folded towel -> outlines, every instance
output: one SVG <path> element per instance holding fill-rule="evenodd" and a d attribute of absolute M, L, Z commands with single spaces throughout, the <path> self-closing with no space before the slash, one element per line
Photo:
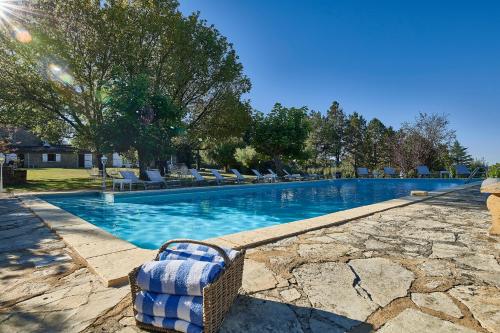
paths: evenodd
<path fill-rule="evenodd" d="M 197 251 L 188 252 L 187 250 L 167 249 L 160 253 L 159 260 L 192 260 L 208 262 L 218 263 L 224 266 L 225 264 L 223 257 L 218 254 L 215 254 L 202 251 Z M 234 260 L 239 251 L 230 250 L 228 254 L 230 260 Z"/>
<path fill-rule="evenodd" d="M 134 308 L 139 312 L 150 316 L 180 319 L 199 326 L 203 326 L 203 297 L 199 296 L 181 296 L 165 294 L 160 294 L 142 291 L 140 291 L 136 296 Z"/>
<path fill-rule="evenodd" d="M 152 325 L 154 326 L 186 333 L 203 333 L 203 328 L 196 325 L 180 319 L 175 319 L 160 317 L 151 316 L 141 313 L 137 313 L 135 317 L 138 321 L 143 323 Z"/>
<path fill-rule="evenodd" d="M 218 262 L 223 263 L 224 261 L 222 257 L 216 250 L 208 246 L 189 243 L 180 243 L 174 248 L 169 248 L 160 253 L 159 260 L 182 260 L 189 259 L 201 261 L 214 262 Z M 228 256 L 230 260 L 234 260 L 237 255 L 240 252 L 229 248 L 222 248 Z"/>
<path fill-rule="evenodd" d="M 166 260 L 162 261 L 157 261 L 147 262 L 141 266 L 137 276 L 137 283 L 140 289 L 151 292 L 175 295 L 181 295 L 202 296 L 203 288 L 207 285 L 215 281 L 223 269 L 222 265 L 214 263 L 190 260 Z"/>

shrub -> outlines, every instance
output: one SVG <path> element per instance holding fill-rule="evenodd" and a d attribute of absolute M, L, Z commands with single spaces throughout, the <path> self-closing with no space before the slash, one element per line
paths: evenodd
<path fill-rule="evenodd" d="M 235 151 L 234 156 L 235 160 L 244 166 L 244 167 L 249 168 L 255 166 L 258 162 L 258 158 L 259 158 L 258 154 L 254 148 L 250 146 L 248 146 L 244 148 L 237 148 Z"/>
<path fill-rule="evenodd" d="M 488 177 L 493 178 L 500 178 L 500 163 L 498 163 L 493 165 L 488 168 Z"/>

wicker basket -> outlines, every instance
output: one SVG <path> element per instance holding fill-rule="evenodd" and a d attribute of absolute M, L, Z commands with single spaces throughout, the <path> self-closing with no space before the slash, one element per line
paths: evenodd
<path fill-rule="evenodd" d="M 218 246 L 204 242 L 184 239 L 170 240 L 162 246 L 159 250 L 155 260 L 159 259 L 160 253 L 164 251 L 170 244 L 177 243 L 191 243 L 208 246 L 214 249 L 221 255 L 224 260 L 225 264 L 224 270 L 214 282 L 203 288 L 203 315 L 204 333 L 214 333 L 218 331 L 222 324 L 224 317 L 229 310 L 242 284 L 242 278 L 244 262 L 245 250 L 240 250 L 239 254 L 231 262 L 223 249 Z M 129 272 L 129 279 L 132 297 L 132 306 L 134 309 L 134 318 L 137 313 L 134 307 L 136 295 L 140 290 L 137 284 L 136 279 L 140 266 Z M 140 322 L 136 320 L 136 324 L 139 328 L 151 331 L 162 332 L 177 333 L 177 331 L 158 327 Z"/>

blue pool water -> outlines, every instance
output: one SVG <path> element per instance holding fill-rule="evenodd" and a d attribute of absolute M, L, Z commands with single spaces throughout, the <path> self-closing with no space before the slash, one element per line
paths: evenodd
<path fill-rule="evenodd" d="M 168 239 L 179 238 L 205 239 L 313 217 L 409 195 L 411 190 L 436 190 L 464 184 L 463 180 L 435 179 L 347 179 L 342 180 L 288 183 L 269 185 L 255 185 L 212 187 L 164 192 L 134 193 L 115 195 L 114 202 L 107 202 L 99 193 L 80 195 L 48 195 L 41 198 L 139 247 L 150 249 L 156 249 Z"/>

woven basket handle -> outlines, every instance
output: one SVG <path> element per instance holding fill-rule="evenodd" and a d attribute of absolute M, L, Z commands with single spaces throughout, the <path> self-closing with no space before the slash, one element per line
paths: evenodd
<path fill-rule="evenodd" d="M 165 244 L 163 244 L 159 251 L 159 253 L 160 253 L 167 249 L 169 245 L 173 244 L 174 243 L 189 243 L 207 246 L 217 251 L 219 255 L 223 258 L 225 265 L 226 269 L 231 264 L 231 260 L 230 259 L 224 250 L 220 247 L 216 245 L 208 243 L 201 241 L 186 239 L 175 239 L 167 241 Z"/>

